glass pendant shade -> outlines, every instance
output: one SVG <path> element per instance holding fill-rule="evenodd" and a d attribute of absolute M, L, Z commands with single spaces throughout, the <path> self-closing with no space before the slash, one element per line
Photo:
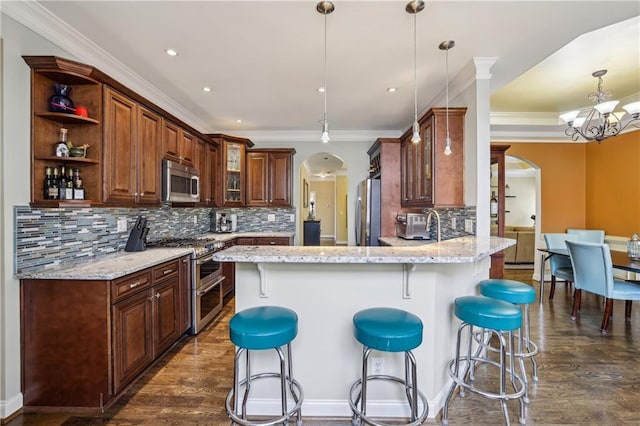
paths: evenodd
<path fill-rule="evenodd" d="M 640 102 L 635 102 L 624 105 L 622 108 L 630 115 L 636 115 L 640 114 Z"/>
<path fill-rule="evenodd" d="M 413 131 L 411 139 L 412 144 L 413 143 L 419 143 L 421 140 L 419 129 L 419 126 L 417 122 L 414 122 L 413 127 Z"/>
<path fill-rule="evenodd" d="M 586 121 L 586 117 L 578 117 L 580 118 L 576 118 L 573 122 L 572 127 L 577 128 L 581 127 L 585 122 Z"/>
<path fill-rule="evenodd" d="M 601 103 L 594 106 L 595 109 L 601 114 L 608 114 L 612 112 L 615 108 L 615 106 L 620 102 L 613 100 L 615 101 L 610 101 Z"/>
<path fill-rule="evenodd" d="M 444 155 L 450 155 L 452 154 L 451 145 L 451 141 L 450 137 L 447 137 L 446 140 L 444 152 Z"/>
<path fill-rule="evenodd" d="M 328 128 L 328 123 L 325 121 L 323 124 L 321 139 L 321 142 L 324 143 L 328 143 L 330 140 Z"/>
<path fill-rule="evenodd" d="M 560 115 L 559 118 L 568 124 L 573 123 L 574 121 L 577 117 L 580 112 L 579 110 L 575 110 Z"/>

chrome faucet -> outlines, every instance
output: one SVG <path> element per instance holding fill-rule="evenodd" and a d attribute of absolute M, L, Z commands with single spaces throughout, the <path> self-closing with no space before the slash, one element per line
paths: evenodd
<path fill-rule="evenodd" d="M 436 209 L 425 209 L 423 214 L 426 214 L 426 220 L 425 229 L 429 231 L 430 229 L 430 225 L 432 216 L 435 215 L 436 219 L 437 229 L 437 242 L 441 242 L 441 225 L 440 216 Z"/>

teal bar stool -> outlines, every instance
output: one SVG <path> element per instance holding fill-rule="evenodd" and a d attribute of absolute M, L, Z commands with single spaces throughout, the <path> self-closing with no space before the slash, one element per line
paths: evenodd
<path fill-rule="evenodd" d="M 522 346 L 523 350 L 514 354 L 518 358 L 520 365 L 525 386 L 524 402 L 529 402 L 529 384 L 524 366 L 524 359 L 527 358 L 531 360 L 532 364 L 532 380 L 538 382 L 536 355 L 539 351 L 538 347 L 530 338 L 529 305 L 535 302 L 536 298 L 536 293 L 534 287 L 518 281 L 505 279 L 488 279 L 479 282 L 479 292 L 484 296 L 505 301 L 514 304 L 520 305 L 523 312 L 523 321 L 518 333 L 518 339 L 522 339 Z M 489 345 L 486 349 L 497 350 Z"/>
<path fill-rule="evenodd" d="M 353 316 L 354 338 L 363 345 L 362 368 L 362 375 L 351 387 L 349 395 L 349 404 L 353 413 L 352 424 L 356 425 L 365 424 L 377 426 L 385 425 L 366 415 L 366 408 L 368 382 L 374 380 L 382 380 L 402 384 L 405 390 L 411 414 L 411 422 L 405 425 L 421 425 L 428 415 L 428 403 L 426 398 L 419 390 L 417 384 L 417 371 L 415 358 L 411 351 L 421 344 L 423 336 L 423 325 L 421 320 L 415 315 L 400 309 L 379 307 L 367 309 L 358 312 Z M 405 375 L 404 380 L 395 376 L 377 374 L 373 375 L 368 374 L 368 358 L 373 350 L 389 352 L 404 352 L 405 357 Z M 419 414 L 418 398 L 421 402 L 423 408 Z"/>
<path fill-rule="evenodd" d="M 442 425 L 448 425 L 448 408 L 456 389 L 460 388 L 460 397 L 464 396 L 466 389 L 489 399 L 500 400 L 505 424 L 510 425 L 507 405 L 507 401 L 517 399 L 520 404 L 520 413 L 519 420 L 520 424 L 525 424 L 525 405 L 523 398 L 525 387 L 523 379 L 516 375 L 514 369 L 514 351 L 507 352 L 504 334 L 508 336 L 510 347 L 514 347 L 515 341 L 513 331 L 521 328 L 522 314 L 520 308 L 511 303 L 482 296 L 466 296 L 455 299 L 454 306 L 454 313 L 462 322 L 458 329 L 455 358 L 448 365 L 448 373 L 453 382 L 442 410 Z M 499 341 L 499 363 L 486 357 L 479 356 L 478 352 L 472 355 L 473 342 L 474 326 L 488 330 Z M 476 364 L 484 364 L 488 367 L 497 367 L 499 371 L 499 389 L 480 389 L 469 375 L 470 368 Z M 468 329 L 468 345 L 464 355 L 461 351 L 461 338 L 465 329 Z M 507 393 L 506 380 L 508 374 L 513 391 Z M 461 374 L 460 366 L 461 362 L 465 365 Z M 507 368 L 507 356 L 510 364 Z"/>
<path fill-rule="evenodd" d="M 225 405 L 227 413 L 233 422 L 245 426 L 268 426 L 280 423 L 287 423 L 295 414 L 298 426 L 302 425 L 301 407 L 303 399 L 303 391 L 301 386 L 293 377 L 291 349 L 291 343 L 297 334 L 298 318 L 295 312 L 287 308 L 272 306 L 265 306 L 247 309 L 237 313 L 233 316 L 229 324 L 230 339 L 237 347 L 234 365 L 234 384 L 227 396 Z M 246 406 L 252 381 L 265 378 L 280 378 L 281 416 L 272 419 L 256 422 L 247 419 Z M 280 362 L 280 372 L 265 372 L 252 375 L 250 367 L 250 351 L 272 349 L 277 352 Z M 242 353 L 246 355 L 245 372 L 244 379 L 240 380 L 240 360 Z M 295 403 L 294 407 L 288 410 L 287 397 L 287 386 Z M 240 387 L 244 387 L 241 406 L 239 407 Z M 287 349 L 286 363 L 282 347 L 286 345 Z"/>

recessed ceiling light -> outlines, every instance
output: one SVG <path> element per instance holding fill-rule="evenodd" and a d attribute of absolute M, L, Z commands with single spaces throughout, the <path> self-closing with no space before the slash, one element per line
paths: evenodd
<path fill-rule="evenodd" d="M 325 88 L 323 87 L 321 87 L 317 89 L 318 92 L 323 93 L 325 92 Z"/>
<path fill-rule="evenodd" d="M 203 86 L 205 87 L 202 87 L 202 91 L 206 92 L 210 92 L 213 90 L 209 87 L 207 86 Z"/>
<path fill-rule="evenodd" d="M 165 48 L 165 53 L 170 56 L 177 56 L 178 54 L 179 53 L 175 50 L 170 48 L 166 49 Z"/>
<path fill-rule="evenodd" d="M 242 123 L 242 120 L 240 119 L 236 119 L 237 124 L 238 123 Z"/>
<path fill-rule="evenodd" d="M 392 93 L 393 93 L 397 91 L 397 88 L 395 87 L 389 87 L 388 89 L 387 87 L 387 92 Z"/>

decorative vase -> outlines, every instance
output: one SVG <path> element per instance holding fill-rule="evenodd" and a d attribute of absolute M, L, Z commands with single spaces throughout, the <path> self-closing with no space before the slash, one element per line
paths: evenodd
<path fill-rule="evenodd" d="M 628 257 L 632 260 L 640 260 L 640 239 L 638 234 L 634 233 L 631 238 L 627 243 L 627 249 Z"/>
<path fill-rule="evenodd" d="M 68 96 L 72 88 L 67 85 L 62 84 L 58 83 L 54 83 L 54 92 L 56 93 L 49 98 L 49 110 L 53 112 L 75 113 L 74 103 Z"/>

